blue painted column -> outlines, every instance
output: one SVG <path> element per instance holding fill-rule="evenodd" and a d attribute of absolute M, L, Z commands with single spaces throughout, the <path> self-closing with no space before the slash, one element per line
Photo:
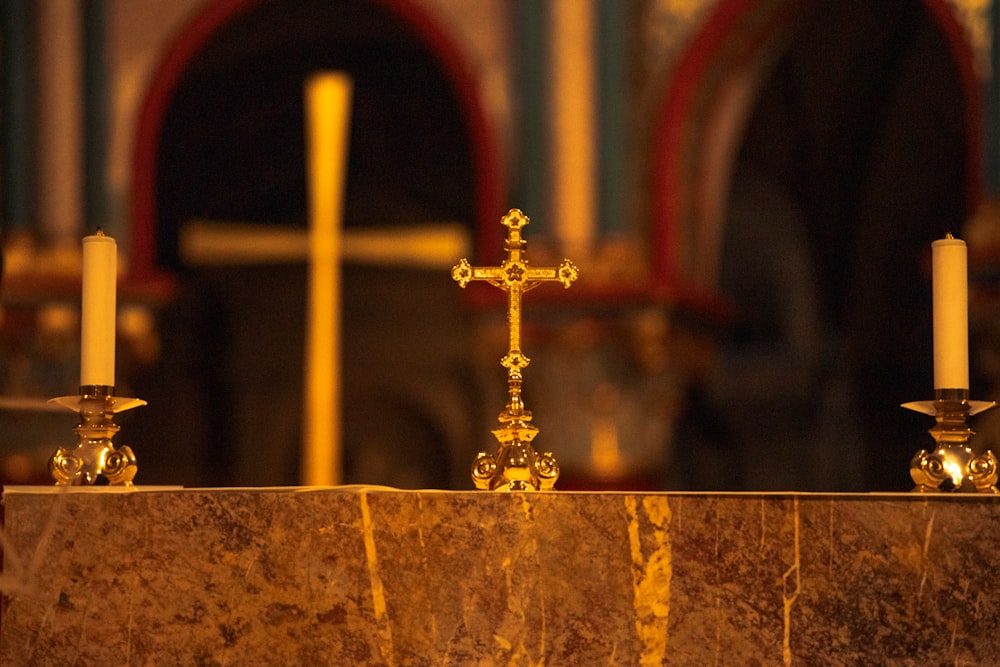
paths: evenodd
<path fill-rule="evenodd" d="M 87 230 L 101 227 L 111 235 L 121 238 L 122 232 L 120 225 L 109 217 L 107 182 L 107 157 L 108 153 L 107 134 L 107 76 L 104 50 L 105 38 L 104 2 L 84 2 L 83 7 L 83 35 L 84 59 L 83 63 L 84 131 L 83 149 L 84 181 L 84 219 Z"/>
<path fill-rule="evenodd" d="M 628 154 L 628 105 L 627 18 L 628 4 L 617 0 L 597 0 L 598 26 L 598 143 L 599 178 L 598 229 L 602 236 L 621 234 L 625 229 L 627 213 L 626 187 L 630 180 Z"/>
<path fill-rule="evenodd" d="M 511 59 L 516 78 L 514 88 L 514 112 L 517 136 L 511 176 L 512 188 L 511 206 L 522 209 L 531 219 L 531 223 L 525 230 L 526 237 L 545 233 L 550 211 L 548 197 L 550 186 L 549 171 L 548 110 L 549 70 L 546 43 L 548 31 L 548 3 L 544 0 L 520 0 L 516 3 Z"/>
<path fill-rule="evenodd" d="M 84 233 L 83 217 L 83 43 L 82 15 L 84 3 L 79 0 L 34 0 L 32 5 L 37 17 L 38 43 L 33 55 L 37 78 L 37 115 L 36 152 L 38 185 L 35 195 L 38 217 L 37 224 L 47 247 L 67 259 L 79 249 L 79 240 Z"/>

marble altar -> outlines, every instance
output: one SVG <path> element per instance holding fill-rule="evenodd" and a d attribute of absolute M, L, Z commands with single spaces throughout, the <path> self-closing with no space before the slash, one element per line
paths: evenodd
<path fill-rule="evenodd" d="M 1000 652 L 1000 535 L 1000 497 L 976 495 L 861 494 L 523 493 L 408 491 L 369 487 L 216 489 L 143 489 L 8 487 L 4 492 L 6 540 L 0 665 L 832 665 L 994 665 Z"/>

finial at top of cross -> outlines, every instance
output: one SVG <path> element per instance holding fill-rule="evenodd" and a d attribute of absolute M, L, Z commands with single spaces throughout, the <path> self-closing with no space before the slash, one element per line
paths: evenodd
<path fill-rule="evenodd" d="M 471 281 L 484 281 L 507 292 L 508 307 L 509 345 L 507 353 L 501 360 L 501 365 L 507 369 L 509 400 L 499 419 L 502 427 L 492 432 L 501 444 L 495 455 L 480 453 L 473 465 L 473 478 L 477 487 L 495 490 L 535 490 L 553 488 L 559 473 L 558 466 L 550 453 L 539 456 L 530 444 L 539 430 L 530 423 L 532 416 L 525 408 L 521 397 L 522 371 L 531 361 L 521 350 L 521 298 L 523 293 L 545 282 L 561 282 L 566 289 L 578 278 L 578 269 L 570 260 L 564 259 L 558 267 L 530 267 L 522 255 L 528 243 L 521 237 L 521 229 L 531 221 L 521 210 L 513 208 L 500 221 L 509 230 L 504 245 L 507 257 L 499 266 L 474 267 L 464 258 L 452 270 L 452 277 L 463 288 Z"/>

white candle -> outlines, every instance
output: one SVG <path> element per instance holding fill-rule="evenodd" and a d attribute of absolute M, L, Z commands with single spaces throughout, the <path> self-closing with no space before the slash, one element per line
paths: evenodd
<path fill-rule="evenodd" d="M 83 262 L 81 328 L 81 369 L 80 386 L 96 385 L 115 386 L 115 337 L 116 313 L 117 246 L 114 239 L 99 232 L 95 235 L 88 236 L 83 239 Z"/>
<path fill-rule="evenodd" d="M 932 242 L 933 322 L 934 361 L 934 379 L 935 389 L 969 389 L 968 352 L 968 292 L 967 249 L 964 241 L 956 239 L 949 234 L 946 238 Z"/>

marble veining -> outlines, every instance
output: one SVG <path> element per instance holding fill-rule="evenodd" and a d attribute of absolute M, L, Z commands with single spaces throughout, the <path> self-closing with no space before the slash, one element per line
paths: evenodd
<path fill-rule="evenodd" d="M 418 492 L 366 487 L 295 489 L 180 489 L 101 493 L 19 487 L 6 490 L 0 664 L 23 665 L 739 665 L 991 665 L 1000 651 L 1000 585 L 992 575 L 1000 561 L 1000 498 L 991 496 L 895 495 Z"/>

